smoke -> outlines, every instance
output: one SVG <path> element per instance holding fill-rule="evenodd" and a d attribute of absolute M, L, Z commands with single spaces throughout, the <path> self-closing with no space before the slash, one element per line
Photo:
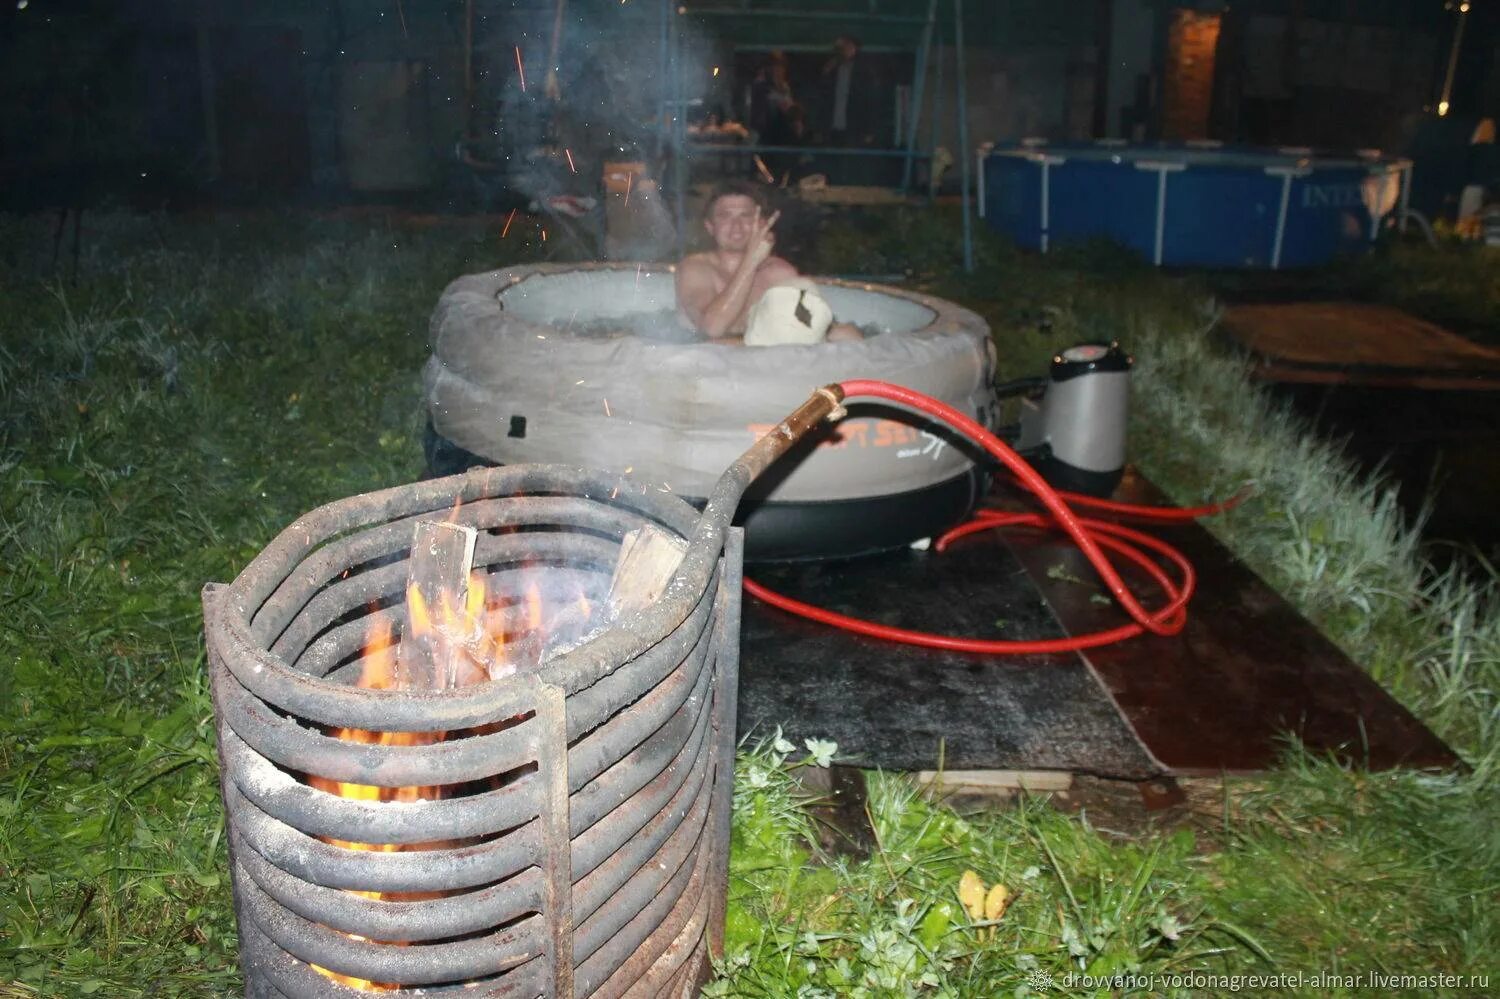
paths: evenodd
<path fill-rule="evenodd" d="M 676 15 L 664 33 L 660 5 L 634 1 L 587 11 L 567 10 L 556 41 L 551 16 L 524 24 L 507 17 L 504 25 L 476 25 L 476 110 L 481 132 L 472 138 L 475 154 L 495 164 L 504 187 L 535 209 L 575 217 L 584 228 L 624 235 L 611 241 L 608 257 L 658 258 L 675 249 L 675 235 L 662 191 L 670 168 L 671 134 L 678 116 L 696 117 L 732 106 L 727 73 L 713 73 L 728 57 L 688 16 Z M 634 164 L 628 171 L 614 170 L 612 179 L 606 179 L 607 164 Z"/>

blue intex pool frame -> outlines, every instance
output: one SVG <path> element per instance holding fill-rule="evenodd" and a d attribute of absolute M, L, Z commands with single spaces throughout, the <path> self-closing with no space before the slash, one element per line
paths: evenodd
<path fill-rule="evenodd" d="M 979 214 L 1022 247 L 1046 252 L 1054 246 L 1104 237 L 1135 250 L 1158 266 L 1274 269 L 1318 266 L 1340 255 L 1362 251 L 1376 238 L 1381 221 L 1394 209 L 1404 221 L 1411 181 L 1411 161 L 1367 151 L 1349 155 L 1317 154 L 1306 148 L 1263 149 L 1207 143 L 1133 145 L 1111 140 L 1066 144 L 1030 140 L 989 151 L 980 166 Z"/>

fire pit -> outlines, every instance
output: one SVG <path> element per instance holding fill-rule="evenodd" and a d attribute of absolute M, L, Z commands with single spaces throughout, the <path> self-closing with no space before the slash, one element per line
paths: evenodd
<path fill-rule="evenodd" d="M 205 587 L 205 617 L 237 915 L 247 996 L 344 996 L 379 991 L 410 995 L 676 995 L 700 982 L 722 929 L 733 769 L 742 535 L 729 523 L 746 485 L 838 404 L 838 392 L 825 389 L 754 445 L 721 478 L 701 515 L 677 496 L 627 477 L 559 466 L 508 465 L 330 503 L 292 523 L 230 584 Z M 468 539 L 459 575 L 467 591 L 422 597 L 422 573 L 451 555 L 415 532 Z M 659 584 L 636 592 L 620 581 L 654 574 Z M 441 680 L 425 689 L 413 683 L 425 662 Z"/>

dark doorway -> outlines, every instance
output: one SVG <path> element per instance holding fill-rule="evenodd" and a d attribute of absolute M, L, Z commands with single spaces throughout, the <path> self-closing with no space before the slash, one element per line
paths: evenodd
<path fill-rule="evenodd" d="M 301 32 L 283 28 L 237 28 L 216 34 L 213 50 L 221 179 L 228 189 L 246 194 L 272 193 L 283 194 L 305 186 L 310 177 L 310 150 L 304 80 Z"/>

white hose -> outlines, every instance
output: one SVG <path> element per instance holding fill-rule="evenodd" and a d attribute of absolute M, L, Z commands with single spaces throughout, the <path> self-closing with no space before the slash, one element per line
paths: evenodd
<path fill-rule="evenodd" d="M 1406 218 L 1416 223 L 1430 246 L 1437 247 L 1437 240 L 1431 225 L 1429 221 L 1423 213 L 1416 209 L 1407 209 Z"/>

